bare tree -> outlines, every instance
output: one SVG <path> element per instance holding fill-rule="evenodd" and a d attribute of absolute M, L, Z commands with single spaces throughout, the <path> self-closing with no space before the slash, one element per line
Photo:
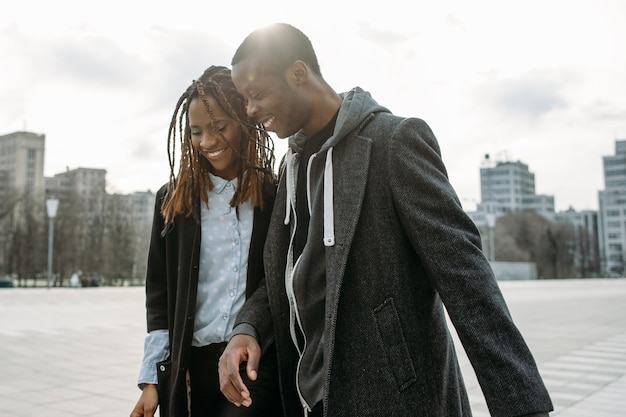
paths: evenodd
<path fill-rule="evenodd" d="M 89 226 L 88 212 L 85 200 L 75 193 L 70 193 L 59 199 L 59 207 L 55 225 L 54 248 L 55 254 L 53 263 L 54 265 L 53 269 L 58 273 L 59 279 L 55 285 L 62 286 L 65 278 L 70 276 L 73 272 L 81 271 L 85 262 L 85 253 L 89 256 L 90 249 L 88 245 Z"/>
<path fill-rule="evenodd" d="M 509 213 L 498 219 L 496 231 L 496 259 L 502 261 L 532 262 L 536 264 L 538 274 L 540 278 L 567 278 L 584 276 L 581 261 L 581 248 L 579 244 L 580 237 L 570 224 L 552 222 L 532 210 L 524 210 Z M 587 261 L 590 257 L 586 255 L 584 266 L 596 261 L 599 266 L 599 260 L 596 256 L 593 261 Z M 588 245 L 589 234 L 583 234 L 585 241 Z"/>
<path fill-rule="evenodd" d="M 0 273 L 5 274 L 14 274 L 14 260 L 16 256 L 14 252 L 14 246 L 16 242 L 22 239 L 21 235 L 16 237 L 17 228 L 20 226 L 16 223 L 18 220 L 18 214 L 26 199 L 26 192 L 13 189 L 3 189 L 0 190 Z"/>
<path fill-rule="evenodd" d="M 511 212 L 499 218 L 496 227 L 496 259 L 501 261 L 522 262 L 536 262 L 540 255 L 540 244 L 541 238 L 548 226 L 548 220 L 537 214 L 536 212 L 528 210 Z M 502 246 L 501 242 L 508 242 Z"/>
<path fill-rule="evenodd" d="M 133 275 L 133 269 L 136 247 L 134 243 L 135 237 L 135 233 L 132 221 L 130 208 L 127 205 L 123 196 L 114 195 L 108 197 L 105 211 L 104 240 L 103 244 L 104 260 L 106 281 L 109 285 L 117 283 L 122 283 Z"/>
<path fill-rule="evenodd" d="M 575 277 L 579 277 L 579 273 L 574 266 L 574 255 L 575 235 L 573 227 L 569 224 L 555 223 L 551 223 L 547 229 L 546 229 L 542 247 L 544 256 L 543 268 L 545 269 L 544 274 L 547 277 L 558 278 Z"/>
<path fill-rule="evenodd" d="M 26 286 L 30 279 L 34 284 L 41 275 L 45 261 L 44 255 L 47 242 L 43 237 L 44 233 L 43 209 L 24 193 L 15 192 L 9 200 L 12 208 L 3 210 L 4 219 L 2 219 L 3 227 L 4 256 L 5 262 L 3 269 L 9 274 L 16 277 L 19 286 Z"/>

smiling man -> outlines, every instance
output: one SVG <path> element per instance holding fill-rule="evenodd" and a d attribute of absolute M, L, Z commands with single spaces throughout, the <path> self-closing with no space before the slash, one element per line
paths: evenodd
<path fill-rule="evenodd" d="M 290 144 L 281 169 L 281 177 L 264 253 L 266 280 L 242 309 L 219 366 L 221 391 L 234 404 L 248 406 L 254 401 L 237 370 L 244 361 L 250 378 L 254 380 L 262 351 L 275 342 L 278 357 L 283 401 L 288 416 L 396 416 L 471 417 L 471 410 L 444 310 L 445 306 L 475 370 L 492 416 L 547 416 L 553 407 L 532 355 L 510 315 L 491 268 L 482 251 L 479 233 L 464 211 L 448 179 L 437 140 L 428 125 L 420 119 L 395 116 L 359 87 L 338 95 L 323 79 L 311 42 L 303 33 L 289 24 L 275 24 L 251 33 L 242 43 L 232 59 L 232 78 L 239 92 L 247 99 L 247 113 Z"/>

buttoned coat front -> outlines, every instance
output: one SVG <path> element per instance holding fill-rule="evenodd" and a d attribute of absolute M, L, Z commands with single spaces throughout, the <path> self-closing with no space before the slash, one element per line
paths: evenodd
<path fill-rule="evenodd" d="M 161 206 L 165 191 L 165 186 L 157 193 L 147 269 L 146 288 L 147 330 L 169 329 L 170 355 L 168 359 L 158 365 L 159 389 L 159 412 L 162 417 L 180 417 L 188 415 L 187 384 L 186 380 L 193 333 L 196 298 L 199 273 L 199 265 L 201 225 L 193 216 L 176 215 L 174 223 L 165 236 L 160 235 L 164 228 L 164 220 L 160 212 Z M 264 209 L 254 208 L 253 226 L 248 259 L 248 270 L 246 288 L 246 298 L 252 294 L 263 277 L 263 248 L 275 194 L 275 190 L 268 188 L 264 194 Z"/>
<path fill-rule="evenodd" d="M 324 343 L 325 385 L 324 416 L 416 416 L 443 417 L 470 416 L 471 412 L 451 335 L 446 324 L 444 305 L 474 368 L 492 415 L 498 417 L 518 416 L 552 410 L 550 399 L 528 348 L 510 315 L 489 263 L 483 254 L 479 234 L 473 222 L 464 212 L 447 176 L 437 141 L 427 124 L 419 119 L 406 119 L 383 112 L 373 114 L 333 146 L 333 203 L 335 244 L 325 248 L 326 280 L 326 305 Z M 294 382 L 298 356 L 289 333 L 289 309 L 285 285 L 285 269 L 292 225 L 285 225 L 286 185 L 282 174 L 271 221 L 265 251 L 266 283 L 248 300 L 237 321 L 254 325 L 262 345 L 275 338 L 283 396 L 288 416 L 303 414 Z M 312 210 L 308 235 L 322 235 L 314 229 L 322 227 L 323 214 L 314 208 L 322 206 L 325 157 L 315 157 L 310 166 L 310 195 Z"/>

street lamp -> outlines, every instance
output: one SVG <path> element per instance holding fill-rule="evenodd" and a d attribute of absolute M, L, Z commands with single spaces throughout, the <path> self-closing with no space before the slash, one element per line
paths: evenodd
<path fill-rule="evenodd" d="M 54 220 L 57 214 L 59 200 L 53 197 L 46 200 L 47 213 L 49 220 L 49 228 L 48 251 L 48 266 L 47 283 L 47 287 L 50 288 L 51 286 L 52 272 L 52 258 L 53 248 L 54 226 Z"/>

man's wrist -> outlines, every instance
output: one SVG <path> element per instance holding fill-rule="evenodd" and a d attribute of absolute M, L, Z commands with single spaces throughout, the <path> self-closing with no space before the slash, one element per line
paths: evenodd
<path fill-rule="evenodd" d="M 236 335 L 242 334 L 251 336 L 254 337 L 260 344 L 258 334 L 255 328 L 251 324 L 247 323 L 240 323 L 234 328 L 229 339 L 229 340 Z"/>

